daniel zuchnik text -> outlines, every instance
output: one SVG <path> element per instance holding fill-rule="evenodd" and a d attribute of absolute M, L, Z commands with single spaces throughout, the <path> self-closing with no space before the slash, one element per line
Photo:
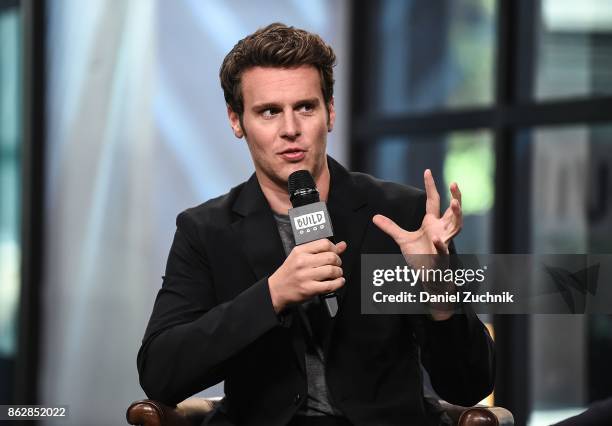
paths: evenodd
<path fill-rule="evenodd" d="M 415 269 L 406 265 L 388 269 L 374 269 L 372 276 L 372 284 L 376 287 L 391 283 L 407 284 L 412 288 L 419 282 L 426 283 L 430 286 L 454 284 L 457 288 L 467 284 L 484 282 L 487 266 L 477 269 L 427 269 L 423 266 Z M 373 293 L 373 301 L 377 303 L 460 303 L 514 303 L 514 294 L 507 291 L 498 294 L 487 292 L 480 294 L 465 290 L 459 293 L 446 291 L 442 293 L 421 291 L 417 294 L 404 291 L 394 294 L 388 294 L 378 291 Z"/>
<path fill-rule="evenodd" d="M 488 292 L 481 294 L 477 294 L 467 291 L 462 292 L 461 294 L 457 293 L 431 294 L 424 291 L 419 292 L 418 302 L 423 303 L 457 303 L 460 301 L 464 303 L 514 303 L 514 295 L 505 290 L 502 294 L 492 294 Z M 372 295 L 375 303 L 413 303 L 417 302 L 417 295 L 404 291 L 397 294 L 385 294 L 381 292 L 376 292 Z"/>

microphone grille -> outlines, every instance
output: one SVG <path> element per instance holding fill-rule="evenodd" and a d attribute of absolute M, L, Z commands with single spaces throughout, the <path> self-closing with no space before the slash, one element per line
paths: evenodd
<path fill-rule="evenodd" d="M 291 174 L 288 179 L 288 190 L 291 203 L 294 208 L 317 202 L 320 200 L 318 191 L 313 178 L 309 171 L 305 170 L 299 170 Z"/>
<path fill-rule="evenodd" d="M 317 189 L 313 178 L 309 171 L 305 170 L 299 170 L 294 172 L 289 176 L 288 181 L 288 191 L 290 195 L 294 194 L 297 190 L 313 189 Z"/>

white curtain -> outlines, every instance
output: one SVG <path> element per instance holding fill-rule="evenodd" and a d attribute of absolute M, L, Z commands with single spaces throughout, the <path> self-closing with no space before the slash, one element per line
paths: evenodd
<path fill-rule="evenodd" d="M 336 103 L 339 114 L 337 126 L 330 140 L 330 152 L 344 163 L 345 157 L 347 67 L 347 1 L 288 1 L 114 0 L 55 0 L 48 3 L 48 111 L 45 227 L 46 233 L 40 390 L 42 404 L 68 405 L 70 416 L 63 425 L 125 424 L 125 410 L 131 401 L 144 397 L 137 378 L 136 355 L 164 269 L 175 226 L 176 213 L 222 193 L 249 176 L 253 170 L 246 145 L 233 137 L 226 119 L 225 106 L 217 75 L 223 57 L 238 39 L 271 22 L 278 21 L 317 32 L 335 47 L 340 61 L 336 73 Z M 222 389 L 216 388 L 206 394 L 222 394 Z"/>

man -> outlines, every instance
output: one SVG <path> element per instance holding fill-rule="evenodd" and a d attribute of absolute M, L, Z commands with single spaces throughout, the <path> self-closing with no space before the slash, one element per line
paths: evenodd
<path fill-rule="evenodd" d="M 449 402 L 471 406 L 492 391 L 493 352 L 491 338 L 471 310 L 459 315 L 437 310 L 428 317 L 360 314 L 360 254 L 369 253 L 437 254 L 452 251 L 451 239 L 461 228 L 461 195 L 456 184 L 451 185 L 452 205 L 440 216 L 439 197 L 430 171 L 425 172 L 426 195 L 416 189 L 374 179 L 367 175 L 348 172 L 326 154 L 326 139 L 335 122 L 332 68 L 336 60 L 332 49 L 316 35 L 280 24 L 272 24 L 239 41 L 225 58 L 220 73 L 230 124 L 236 137 L 245 138 L 256 170 L 251 178 L 224 195 L 180 214 L 163 282 L 137 359 L 141 384 L 148 396 L 172 405 L 224 379 L 225 397 L 209 424 L 306 425 L 364 425 L 435 424 L 439 420 L 424 401 L 421 364 L 428 370 L 434 389 Z M 295 247 L 286 213 L 291 206 L 287 190 L 288 175 L 304 168 L 312 173 L 322 200 L 327 202 L 337 242 L 318 240 Z M 316 296 L 337 291 L 340 311 L 330 319 Z"/>

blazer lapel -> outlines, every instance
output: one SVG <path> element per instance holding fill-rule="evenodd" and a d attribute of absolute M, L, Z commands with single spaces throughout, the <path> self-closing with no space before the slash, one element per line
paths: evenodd
<path fill-rule="evenodd" d="M 354 264 L 360 260 L 362 242 L 367 228 L 371 219 L 371 214 L 367 208 L 367 197 L 353 181 L 348 171 L 329 156 L 328 161 L 331 177 L 331 184 L 328 201 L 328 206 L 334 231 L 334 238 L 336 242 L 343 241 L 347 242 L 347 249 L 341 256 L 346 284 L 337 292 L 340 316 L 343 308 L 343 304 L 348 286 L 361 286 L 360 282 L 354 281 L 352 272 L 359 269 Z M 327 322 L 326 327 L 328 331 L 324 340 L 324 353 L 326 354 L 336 321 L 326 314 Z"/>
<path fill-rule="evenodd" d="M 328 206 L 334 231 L 334 238 L 336 242 L 344 240 L 347 244 L 347 249 L 342 256 L 344 276 L 347 284 L 338 291 L 340 308 L 347 285 L 361 285 L 351 281 L 351 277 L 354 263 L 360 258 L 362 241 L 372 216 L 366 207 L 367 201 L 365 196 L 352 180 L 350 174 L 336 161 L 328 157 L 331 176 L 331 185 Z"/>
<path fill-rule="evenodd" d="M 233 207 L 233 211 L 244 218 L 233 223 L 232 227 L 238 236 L 238 241 L 242 242 L 242 249 L 255 275 L 257 280 L 261 279 L 275 271 L 284 262 L 285 254 L 276 223 L 269 205 L 262 192 L 254 173 L 239 195 Z"/>
<path fill-rule="evenodd" d="M 276 222 L 271 209 L 260 187 L 255 174 L 253 174 L 244 187 L 233 206 L 233 211 L 244 218 L 233 223 L 232 226 L 242 244 L 242 249 L 257 280 L 271 274 L 282 265 L 286 257 Z M 305 374 L 305 344 L 301 334 L 299 321 L 292 317 L 296 316 L 295 308 L 291 306 L 285 314 L 286 320 L 289 324 L 293 348 L 296 354 L 296 361 L 301 369 Z"/>

